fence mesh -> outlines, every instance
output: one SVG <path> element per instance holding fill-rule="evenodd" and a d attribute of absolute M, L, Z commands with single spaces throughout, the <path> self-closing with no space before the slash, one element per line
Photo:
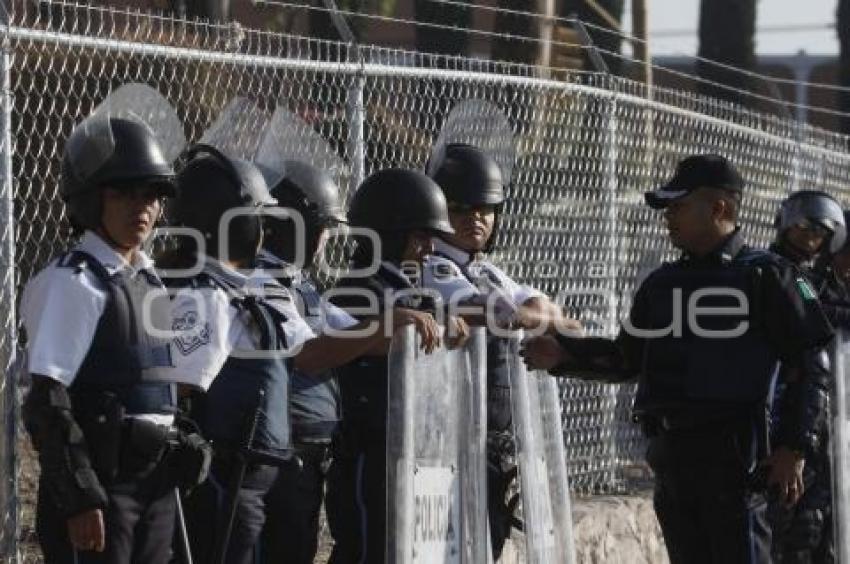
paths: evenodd
<path fill-rule="evenodd" d="M 675 91 L 653 90 L 624 79 L 587 73 L 558 74 L 556 81 L 547 69 L 370 47 L 359 48 L 308 38 L 178 20 L 166 17 L 66 4 L 17 2 L 3 31 L 3 92 L 0 139 L 4 177 L 1 212 L 6 212 L 0 255 L 3 334 L 0 349 L 6 376 L 0 401 L 8 422 L 6 440 L 0 445 L 3 509 L 0 537 L 6 556 L 13 555 L 19 505 L 30 519 L 34 470 L 26 459 L 23 473 L 15 474 L 15 381 L 11 368 L 17 344 L 16 300 L 23 283 L 65 247 L 69 230 L 57 192 L 62 147 L 73 126 L 117 86 L 135 80 L 155 87 L 178 109 L 188 140 L 197 140 L 230 99 L 244 95 L 270 114 L 279 105 L 303 119 L 346 163 L 342 184 L 346 193 L 366 174 L 387 167 L 422 167 L 446 115 L 457 102 L 471 98 L 487 100 L 504 110 L 515 132 L 518 154 L 494 257 L 514 277 L 561 299 L 595 334 L 612 335 L 640 277 L 673 254 L 660 221 L 642 203 L 642 193 L 666 177 L 678 159 L 693 152 L 715 152 L 730 156 L 748 181 L 742 223 L 753 243 L 766 245 L 772 234 L 772 222 L 778 201 L 794 188 L 827 189 L 845 203 L 850 203 L 850 161 L 847 138 Z M 629 418 L 633 387 L 564 382 L 562 386 L 564 437 L 573 490 L 588 493 L 621 489 L 627 470 L 641 461 L 642 440 Z"/>

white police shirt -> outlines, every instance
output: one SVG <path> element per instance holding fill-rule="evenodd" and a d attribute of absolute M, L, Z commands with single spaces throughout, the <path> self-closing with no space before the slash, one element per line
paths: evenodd
<path fill-rule="evenodd" d="M 509 297 L 515 306 L 520 306 L 530 299 L 546 297 L 543 293 L 531 286 L 520 284 L 509 277 L 506 273 L 489 261 L 479 258 L 472 260 L 471 254 L 440 239 L 435 239 L 436 256 L 443 255 L 467 270 L 476 286 L 483 292 L 498 290 Z"/>
<path fill-rule="evenodd" d="M 436 289 L 448 303 L 466 302 L 476 304 L 485 304 L 488 300 L 492 300 L 493 311 L 498 322 L 502 325 L 508 325 L 514 316 L 516 309 L 530 299 L 545 296 L 541 292 L 529 286 L 517 283 L 501 270 L 490 262 L 482 259 L 473 260 L 473 255 L 440 239 L 435 239 L 435 255 L 429 257 L 423 273 L 424 277 L 423 283 L 426 287 Z"/>
<path fill-rule="evenodd" d="M 172 307 L 172 328 L 175 332 L 172 342 L 172 357 L 174 365 L 174 381 L 188 384 L 207 390 L 230 355 L 249 354 L 260 350 L 261 333 L 249 314 L 231 304 L 231 296 L 224 290 L 218 287 L 202 287 L 198 288 L 183 288 L 176 293 Z M 245 294 L 256 293 L 266 295 L 265 286 L 275 287 L 274 297 L 269 296 L 268 303 L 285 315 L 287 320 L 281 324 L 287 340 L 287 348 L 284 354 L 296 354 L 305 341 L 315 337 L 314 333 L 298 313 L 289 294 L 279 290 L 286 290 L 266 273 L 258 269 L 246 276 L 211 257 L 203 257 L 207 267 L 216 275 L 223 277 L 232 283 L 238 292 Z"/>
<path fill-rule="evenodd" d="M 71 386 L 92 344 L 99 321 L 106 307 L 109 293 L 91 270 L 59 267 L 57 258 L 30 280 L 24 288 L 20 310 L 27 336 L 27 369 L 29 373 L 49 377 L 67 386 Z M 141 251 L 136 252 L 131 264 L 93 231 L 86 231 L 80 241 L 72 250 L 85 252 L 101 263 L 110 275 L 128 269 L 135 273 L 143 271 L 154 273 L 152 260 Z M 163 414 L 142 414 L 135 417 L 170 426 L 174 416 Z"/>
<path fill-rule="evenodd" d="M 322 295 L 320 306 L 321 311 L 319 316 L 302 316 L 314 334 L 318 335 L 323 333 L 329 328 L 340 332 L 355 325 L 359 322 L 346 311 L 331 303 Z M 291 279 L 291 294 L 294 299 L 298 313 L 305 311 L 305 304 L 301 303 L 300 294 L 293 289 L 305 283 L 305 277 L 302 271 L 296 266 L 281 260 L 266 250 L 260 250 L 260 257 L 265 264 L 273 264 L 277 265 L 275 269 L 270 268 L 264 269 L 265 274 L 271 277 L 279 275 Z"/>

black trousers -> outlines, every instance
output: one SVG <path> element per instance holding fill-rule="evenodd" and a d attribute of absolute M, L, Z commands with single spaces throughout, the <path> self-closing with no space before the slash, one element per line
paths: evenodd
<path fill-rule="evenodd" d="M 39 489 L 36 518 L 36 530 L 43 553 L 45 564 L 165 564 L 170 561 L 176 514 L 176 502 L 173 485 L 161 469 L 157 469 L 148 476 L 132 480 L 119 478 L 116 483 L 106 488 L 109 500 L 109 506 L 104 513 L 106 533 L 106 544 L 104 552 L 74 551 L 68 536 L 67 521 L 57 510 L 47 488 L 41 482 Z"/>
<path fill-rule="evenodd" d="M 666 431 L 651 439 L 647 459 L 656 475 L 654 502 L 657 515 L 672 564 L 770 564 L 771 533 L 766 520 L 766 501 L 763 493 L 751 491 L 748 471 L 756 456 L 755 449 L 756 433 L 746 424 L 723 427 L 703 428 L 698 430 Z"/>
<path fill-rule="evenodd" d="M 211 563 L 217 542 L 223 534 L 228 516 L 232 480 L 236 469 L 235 458 L 215 458 L 209 478 L 188 497 L 185 504 L 187 525 L 194 561 L 203 564 Z M 264 464 L 248 464 L 241 487 L 236 493 L 236 512 L 225 559 L 228 564 L 251 564 L 255 558 L 265 520 L 265 498 L 272 487 L 278 474 L 278 467 Z"/>
<path fill-rule="evenodd" d="M 329 471 L 326 507 L 330 531 L 335 543 L 329 560 L 330 564 L 378 564 L 386 561 L 386 490 L 387 486 L 386 469 L 386 445 L 384 435 L 378 433 L 372 440 L 357 443 L 343 439 L 335 444 L 333 462 Z"/>
<path fill-rule="evenodd" d="M 261 546 L 261 562 L 269 564 L 312 564 L 317 551 L 320 511 L 323 500 L 327 465 L 330 460 L 330 444 L 310 443 L 297 443 L 295 453 L 301 463 L 282 467 L 273 486 L 266 498 L 266 519 Z"/>

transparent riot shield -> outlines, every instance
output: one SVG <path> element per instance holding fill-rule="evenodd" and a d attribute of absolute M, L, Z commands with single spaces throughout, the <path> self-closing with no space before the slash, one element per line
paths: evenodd
<path fill-rule="evenodd" d="M 832 500 L 836 558 L 840 564 L 850 563 L 850 399 L 850 387 L 847 380 L 850 376 L 850 334 L 843 330 L 838 330 L 832 348 L 832 365 L 834 377 L 832 398 L 831 429 L 833 495 Z"/>
<path fill-rule="evenodd" d="M 449 351 L 443 348 L 426 355 L 419 348 L 411 326 L 394 336 L 389 358 L 389 393 L 387 435 L 387 562 L 396 564 L 415 563 L 453 564 L 485 562 L 489 541 L 486 531 L 486 498 L 484 446 L 484 334 L 479 330 L 463 349 Z"/>
<path fill-rule="evenodd" d="M 554 378 L 543 372 L 528 373 L 519 354 L 521 334 L 509 340 L 509 362 L 513 421 L 519 472 L 523 522 L 526 544 L 526 561 L 530 564 L 562 564 L 575 562 L 570 501 L 557 385 Z"/>
<path fill-rule="evenodd" d="M 228 102 L 213 122 L 205 131 L 198 143 L 210 145 L 232 157 L 248 160 L 252 159 L 260 143 L 270 117 L 252 101 L 243 97 L 235 97 Z"/>
<path fill-rule="evenodd" d="M 505 186 L 510 184 L 516 157 L 516 144 L 511 125 L 506 115 L 499 107 L 488 101 L 477 99 L 469 99 L 457 103 L 449 113 L 434 144 L 426 169 L 428 173 L 438 169 L 444 159 L 446 147 L 453 143 L 468 143 L 487 153 L 496 161 L 500 168 Z"/>
<path fill-rule="evenodd" d="M 288 161 L 298 161 L 310 164 L 327 172 L 341 186 L 347 186 L 350 172 L 345 160 L 330 146 L 329 142 L 318 133 L 306 122 L 280 105 L 275 110 L 264 133 L 254 156 L 254 161 L 266 177 L 269 187 L 275 186 L 284 176 Z"/>
<path fill-rule="evenodd" d="M 141 83 L 127 83 L 115 89 L 81 122 L 74 129 L 82 134 L 73 135 L 68 139 L 66 149 L 75 173 L 79 178 L 87 178 L 95 174 L 111 157 L 115 149 L 115 141 L 110 122 L 112 118 L 126 119 L 146 126 L 157 139 L 166 160 L 173 161 L 185 147 L 186 142 L 183 131 L 183 126 L 173 107 L 156 89 Z"/>

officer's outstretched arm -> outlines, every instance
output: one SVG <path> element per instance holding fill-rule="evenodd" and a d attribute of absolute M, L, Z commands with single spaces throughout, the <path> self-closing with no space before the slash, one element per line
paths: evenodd
<path fill-rule="evenodd" d="M 532 297 L 519 305 L 514 315 L 516 325 L 524 329 L 533 331 L 539 334 L 551 334 L 573 332 L 580 332 L 583 326 L 580 322 L 565 315 L 563 308 L 546 297 Z"/>
<path fill-rule="evenodd" d="M 555 376 L 580 378 L 582 379 L 615 383 L 626 381 L 632 377 L 619 342 L 601 338 L 579 338 L 560 335 L 555 336 L 545 335 L 524 341 L 521 353 L 529 369 L 545 369 Z"/>
<path fill-rule="evenodd" d="M 570 375 L 589 380 L 619 383 L 631 379 L 633 375 L 628 365 L 627 358 L 623 350 L 621 340 L 614 340 L 596 337 L 578 338 L 558 334 L 557 338 L 561 346 L 566 352 L 565 361 L 551 372 L 555 375 L 565 376 Z"/>
<path fill-rule="evenodd" d="M 340 330 L 332 334 L 323 334 L 304 343 L 301 351 L 295 358 L 295 367 L 308 374 L 325 373 L 327 370 L 341 366 L 363 355 L 375 355 L 386 354 L 388 340 L 385 336 L 382 319 L 372 319 L 363 321 L 345 330 Z"/>
<path fill-rule="evenodd" d="M 53 379 L 39 375 L 32 375 L 32 389 L 23 404 L 23 419 L 39 457 L 43 482 L 49 490 L 58 509 L 67 518 L 91 509 L 99 508 L 105 509 L 108 503 L 107 496 L 92 467 L 82 430 L 73 417 L 71 400 L 66 387 Z"/>

